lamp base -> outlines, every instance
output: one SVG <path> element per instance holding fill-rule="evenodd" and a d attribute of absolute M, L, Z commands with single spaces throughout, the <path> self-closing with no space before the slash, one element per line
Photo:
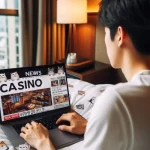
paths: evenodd
<path fill-rule="evenodd" d="M 94 61 L 89 59 L 82 58 L 78 58 L 77 61 L 77 63 L 72 64 L 68 64 L 66 63 L 66 59 L 58 60 L 57 59 L 56 63 L 65 63 L 66 64 L 66 68 L 72 70 L 80 70 L 80 69 L 88 67 L 89 68 L 94 66 Z"/>

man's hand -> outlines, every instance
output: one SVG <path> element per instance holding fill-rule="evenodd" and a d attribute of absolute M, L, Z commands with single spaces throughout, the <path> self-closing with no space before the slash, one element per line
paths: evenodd
<path fill-rule="evenodd" d="M 42 149 L 51 150 L 55 150 L 55 149 L 49 138 L 49 134 L 47 128 L 45 128 L 42 124 L 34 122 L 33 120 L 30 125 L 30 123 L 27 123 L 25 127 L 22 127 L 20 135 L 26 142 L 27 140 L 28 145 L 29 143 L 30 145 L 38 150 L 44 150 Z"/>
<path fill-rule="evenodd" d="M 70 113 L 64 114 L 56 121 L 56 124 L 59 124 L 63 121 L 68 121 L 70 122 L 70 126 L 64 125 L 60 125 L 58 128 L 63 131 L 66 131 L 71 133 L 80 134 L 84 134 L 86 129 L 87 120 L 82 117 L 76 113 L 74 112 Z"/>

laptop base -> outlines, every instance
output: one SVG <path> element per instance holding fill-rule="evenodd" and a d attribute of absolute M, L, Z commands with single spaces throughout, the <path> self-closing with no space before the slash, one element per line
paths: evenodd
<path fill-rule="evenodd" d="M 50 134 L 50 138 L 56 149 L 61 148 L 71 145 L 80 141 L 83 140 L 83 135 L 77 135 L 66 132 L 61 131 L 57 128 L 50 130 L 49 133 Z M 4 132 L 8 138 L 10 142 L 14 147 L 18 147 L 20 145 L 25 143 L 25 142 L 15 130 L 12 126 L 13 125 L 1 125 L 1 127 Z M 34 150 L 34 148 L 31 148 L 31 150 Z"/>

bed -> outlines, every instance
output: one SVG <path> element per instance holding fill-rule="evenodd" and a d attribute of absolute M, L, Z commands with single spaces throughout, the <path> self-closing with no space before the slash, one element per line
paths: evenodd
<path fill-rule="evenodd" d="M 97 96 L 99 96 L 108 86 L 112 86 L 114 85 L 106 84 L 98 85 L 90 84 L 90 83 L 75 79 L 68 78 L 68 82 L 69 90 L 71 105 L 72 109 L 73 109 L 82 116 L 88 120 L 91 112 L 91 110 L 96 100 Z M 6 143 L 9 148 L 9 150 L 14 150 L 14 149 L 6 137 L 4 133 L 0 127 L 0 142 L 3 141 Z M 83 141 L 82 141 L 73 145 L 60 149 L 61 150 L 74 150 L 80 147 L 81 147 Z"/>

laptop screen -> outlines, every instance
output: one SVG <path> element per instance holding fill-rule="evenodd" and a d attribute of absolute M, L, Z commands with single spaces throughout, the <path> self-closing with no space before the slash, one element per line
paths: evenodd
<path fill-rule="evenodd" d="M 0 70 L 0 103 L 1 121 L 4 122 L 10 120 L 21 118 L 41 113 L 48 111 L 55 110 L 55 109 L 68 107 L 70 104 L 68 90 L 65 70 L 65 66 L 62 64 L 54 64 L 56 65 L 49 66 L 45 66 L 29 67 L 19 68 Z"/>

